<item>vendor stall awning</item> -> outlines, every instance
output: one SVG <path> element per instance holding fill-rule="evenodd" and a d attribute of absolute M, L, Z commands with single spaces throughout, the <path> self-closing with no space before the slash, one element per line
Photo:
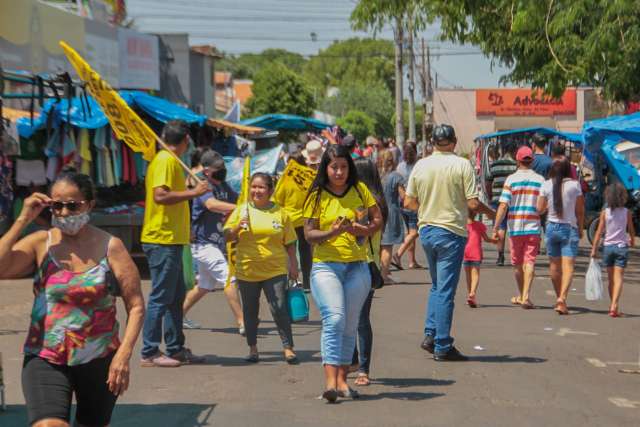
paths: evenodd
<path fill-rule="evenodd" d="M 301 116 L 285 114 L 269 114 L 258 117 L 241 121 L 241 124 L 248 126 L 257 126 L 272 130 L 290 130 L 294 131 L 317 130 L 322 130 L 332 126 L 317 119 L 307 118 Z"/>
<path fill-rule="evenodd" d="M 528 127 L 530 128 L 525 128 L 505 130 L 477 136 L 476 139 L 484 139 L 495 138 L 508 135 L 512 135 L 528 133 L 538 133 L 550 136 L 557 136 L 573 142 L 582 144 L 582 134 L 577 133 L 563 132 L 554 129 L 542 127 Z"/>
<path fill-rule="evenodd" d="M 234 130 L 241 134 L 258 134 L 263 132 L 264 128 L 253 126 L 249 126 L 231 122 L 226 120 L 209 118 L 206 123 L 208 126 L 220 129 L 229 129 Z"/>
<path fill-rule="evenodd" d="M 18 110 L 6 107 L 2 107 L 2 116 L 6 119 L 10 120 L 12 122 L 16 122 L 20 118 L 30 118 L 30 112 L 28 111 Z M 34 113 L 34 118 L 38 117 L 40 113 Z"/>

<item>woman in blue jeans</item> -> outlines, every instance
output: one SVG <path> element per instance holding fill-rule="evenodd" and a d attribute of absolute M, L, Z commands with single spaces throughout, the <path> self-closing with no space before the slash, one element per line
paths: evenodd
<path fill-rule="evenodd" d="M 538 213 L 542 214 L 548 211 L 546 230 L 546 243 L 547 251 L 550 261 L 550 272 L 551 278 L 557 298 L 554 311 L 563 316 L 569 313 L 566 302 L 574 271 L 575 259 L 578 253 L 578 244 L 583 235 L 584 217 L 584 199 L 579 182 L 571 178 L 571 166 L 567 158 L 554 161 L 550 171 L 550 178 L 542 185 L 537 207 Z"/>
<path fill-rule="evenodd" d="M 368 259 L 368 238 L 382 227 L 382 216 L 375 199 L 364 184 L 359 181 L 357 172 L 348 148 L 333 144 L 324 153 L 315 179 L 304 204 L 305 238 L 313 247 L 313 264 L 311 274 L 311 291 L 322 318 L 321 350 L 325 377 L 325 390 L 322 396 L 332 404 L 339 397 L 357 397 L 357 393 L 350 389 L 346 381 L 354 350 L 360 313 L 371 288 L 371 278 L 367 263 Z"/>
<path fill-rule="evenodd" d="M 370 382 L 369 376 L 373 341 L 373 332 L 370 319 L 370 311 L 375 290 L 371 289 L 361 311 L 358 326 L 358 344 L 355 349 L 352 361 L 352 371 L 358 370 L 357 377 L 354 383 L 358 386 L 368 386 Z M 359 158 L 354 161 L 360 179 L 370 190 L 377 203 L 380 208 L 383 220 L 383 224 L 386 224 L 388 213 L 388 208 L 383 195 L 383 189 L 381 180 L 376 167 L 368 158 Z M 382 232 L 380 228 L 371 238 L 370 257 L 369 260 L 375 262 L 380 267 L 380 263 Z"/>

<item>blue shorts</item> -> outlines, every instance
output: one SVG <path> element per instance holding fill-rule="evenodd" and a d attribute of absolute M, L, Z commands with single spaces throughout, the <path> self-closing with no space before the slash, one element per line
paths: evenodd
<path fill-rule="evenodd" d="M 408 230 L 417 230 L 418 228 L 417 224 L 418 220 L 417 213 L 410 210 L 404 209 L 402 209 L 402 216 L 404 220 L 406 226 Z"/>
<path fill-rule="evenodd" d="M 549 257 L 577 257 L 578 253 L 579 236 L 578 229 L 569 224 L 561 223 L 547 222 L 545 234 L 546 240 L 547 253 Z"/>
<path fill-rule="evenodd" d="M 463 266 L 466 267 L 480 267 L 482 263 L 481 261 L 463 261 Z"/>
<path fill-rule="evenodd" d="M 626 246 L 609 245 L 605 245 L 603 249 L 603 263 L 605 267 L 617 267 L 626 268 L 628 258 L 629 248 Z"/>
<path fill-rule="evenodd" d="M 507 211 L 504 218 L 499 226 L 499 229 L 502 230 L 507 230 L 508 218 L 508 211 Z M 497 212 L 499 205 L 499 203 L 490 203 L 491 207 Z M 495 226 L 495 219 L 493 223 Z"/>

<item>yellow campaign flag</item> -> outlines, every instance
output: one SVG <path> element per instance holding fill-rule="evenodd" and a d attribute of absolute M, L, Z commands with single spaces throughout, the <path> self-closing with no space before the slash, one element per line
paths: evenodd
<path fill-rule="evenodd" d="M 157 137 L 152 129 L 137 115 L 111 86 L 70 46 L 63 41 L 59 42 L 68 59 L 80 77 L 87 85 L 89 92 L 96 100 L 107 117 L 116 136 L 130 147 L 133 151 L 142 153 L 145 160 L 151 161 L 155 155 Z"/>
<path fill-rule="evenodd" d="M 281 178 L 279 179 L 274 192 L 274 199 L 277 199 L 277 195 L 283 191 L 287 192 L 287 190 L 298 191 L 305 193 L 310 189 L 316 175 L 316 171 L 293 160 L 289 160 Z"/>
<path fill-rule="evenodd" d="M 246 156 L 244 162 L 240 193 L 237 200 L 237 207 L 249 202 L 250 170 L 250 157 Z M 231 282 L 231 278 L 235 276 L 236 266 L 235 268 L 236 258 L 236 246 L 235 242 L 227 242 L 227 251 L 229 272 L 225 286 L 225 287 L 229 286 Z"/>

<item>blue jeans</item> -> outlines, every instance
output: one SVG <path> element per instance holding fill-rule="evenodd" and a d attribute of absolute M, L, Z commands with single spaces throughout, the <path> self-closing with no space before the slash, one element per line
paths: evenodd
<path fill-rule="evenodd" d="M 371 288 L 371 276 L 366 262 L 360 262 L 344 263 L 332 262 L 322 263 L 314 263 L 311 272 L 311 292 L 320 313 L 322 320 L 321 349 L 323 364 L 334 365 L 350 365 L 355 347 L 356 337 L 361 310 Z"/>
<path fill-rule="evenodd" d="M 577 228 L 573 227 L 569 224 L 563 223 L 547 222 L 545 233 L 547 251 L 548 257 L 577 257 L 578 253 L 579 235 Z"/>
<path fill-rule="evenodd" d="M 142 358 L 149 358 L 157 353 L 162 340 L 163 329 L 167 355 L 172 355 L 181 351 L 185 342 L 182 326 L 183 322 L 183 308 L 186 292 L 183 274 L 182 257 L 183 245 L 176 245 L 142 244 L 143 250 L 147 258 L 151 275 L 152 287 L 149 295 L 143 329 L 143 339 Z"/>
<path fill-rule="evenodd" d="M 374 294 L 374 290 L 371 290 L 366 299 L 361 311 L 358 326 L 358 344 L 354 351 L 352 361 L 352 365 L 360 364 L 358 372 L 369 374 L 370 368 L 372 347 L 373 345 L 373 334 L 370 319 L 370 312 Z"/>
<path fill-rule="evenodd" d="M 439 354 L 447 353 L 451 349 L 454 340 L 450 335 L 454 306 L 454 300 L 459 279 L 466 241 L 466 238 L 453 233 L 441 227 L 425 226 L 419 230 L 420 239 L 428 261 L 432 284 L 426 312 L 424 334 L 434 337 L 435 352 Z"/>
<path fill-rule="evenodd" d="M 608 268 L 611 267 L 615 267 L 626 268 L 628 257 L 629 250 L 628 246 L 606 245 L 603 248 L 603 257 L 602 257 L 604 266 Z"/>

